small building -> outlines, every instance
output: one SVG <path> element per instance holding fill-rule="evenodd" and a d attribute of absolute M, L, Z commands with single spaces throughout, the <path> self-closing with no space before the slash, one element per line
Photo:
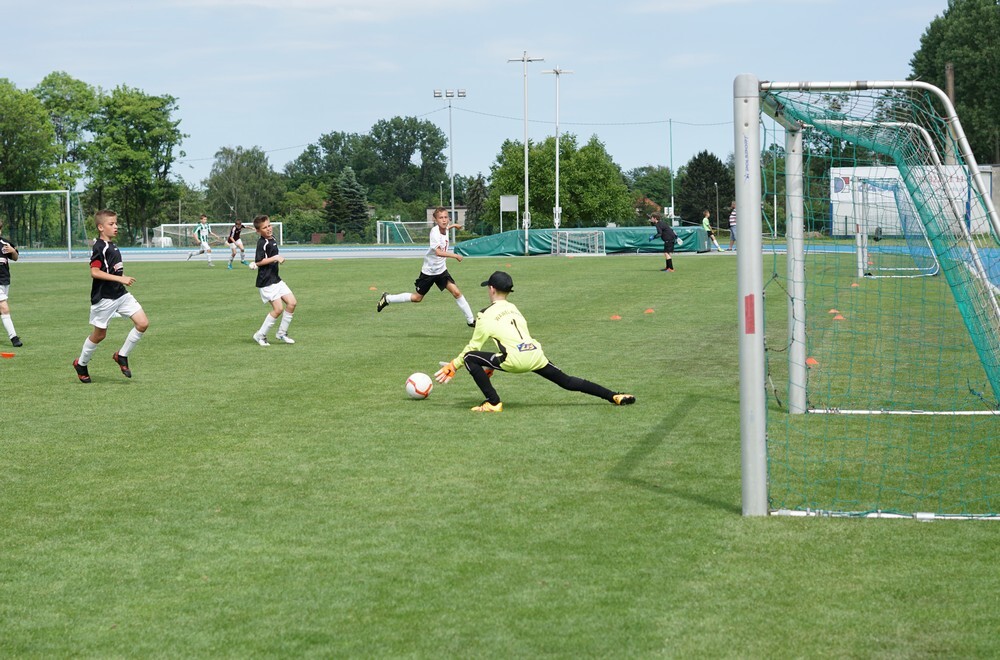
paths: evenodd
<path fill-rule="evenodd" d="M 464 226 L 468 207 L 457 205 L 455 207 L 454 217 L 451 217 L 452 215 L 450 207 L 445 207 L 449 210 L 450 222 Z M 433 224 L 433 216 L 434 212 L 437 207 L 428 207 L 426 211 L 426 218 L 428 225 Z"/>

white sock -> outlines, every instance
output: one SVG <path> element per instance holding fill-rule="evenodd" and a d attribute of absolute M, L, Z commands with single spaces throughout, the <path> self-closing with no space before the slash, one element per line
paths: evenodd
<path fill-rule="evenodd" d="M 209 251 L 209 253 L 207 253 L 207 260 L 210 265 L 212 262 L 212 255 Z"/>
<path fill-rule="evenodd" d="M 119 355 L 123 357 L 127 357 L 139 341 L 143 336 L 143 333 L 138 331 L 137 329 L 133 327 L 128 334 L 124 343 L 119 351 Z"/>
<path fill-rule="evenodd" d="M 277 334 L 282 335 L 288 334 L 287 333 L 288 328 L 293 318 L 293 313 L 284 310 Z"/>
<path fill-rule="evenodd" d="M 89 362 L 98 345 L 90 341 L 89 336 L 88 336 L 83 345 L 82 351 L 78 360 L 78 364 L 81 366 L 86 366 Z"/>
<path fill-rule="evenodd" d="M 265 318 L 265 319 L 257 334 L 260 336 L 266 337 L 267 334 L 274 325 L 278 318 L 272 317 L 269 313 Z"/>
<path fill-rule="evenodd" d="M 389 303 L 405 303 L 412 302 L 411 293 L 402 293 L 398 294 L 390 294 L 386 296 L 386 301 Z"/>
<path fill-rule="evenodd" d="M 456 303 L 462 311 L 466 317 L 468 323 L 474 322 L 474 316 L 472 312 L 471 308 L 464 296 L 463 295 L 456 299 Z"/>
<path fill-rule="evenodd" d="M 4 327 L 8 331 L 9 338 L 13 338 L 17 334 L 9 314 L 0 315 L 0 319 Z"/>

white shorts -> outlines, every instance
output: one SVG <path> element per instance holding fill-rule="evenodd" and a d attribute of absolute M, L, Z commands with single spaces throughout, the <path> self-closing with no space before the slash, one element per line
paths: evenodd
<path fill-rule="evenodd" d="M 238 239 L 237 241 L 229 243 L 229 244 L 235 253 L 235 251 L 238 246 L 239 250 L 244 251 L 244 246 L 242 240 L 243 239 Z"/>
<path fill-rule="evenodd" d="M 106 329 L 110 321 L 116 314 L 123 317 L 130 318 L 135 314 L 142 311 L 142 307 L 131 293 L 127 293 L 118 299 L 103 299 L 98 303 L 91 306 L 90 319 L 90 324 L 95 327 Z"/>
<path fill-rule="evenodd" d="M 211 248 L 208 243 L 209 242 L 204 241 L 200 241 L 200 250 L 207 252 L 211 252 Z"/>
<path fill-rule="evenodd" d="M 269 303 L 280 298 L 285 295 L 292 294 L 292 292 L 284 281 L 279 281 L 278 283 L 264 287 L 259 289 L 261 298 L 264 303 Z"/>
<path fill-rule="evenodd" d="M 0 302 L 7 301 L 8 299 L 9 285 L 0 285 Z"/>

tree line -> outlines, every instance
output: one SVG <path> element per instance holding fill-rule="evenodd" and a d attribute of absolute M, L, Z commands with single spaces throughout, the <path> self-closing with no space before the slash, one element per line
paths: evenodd
<path fill-rule="evenodd" d="M 285 223 L 285 239 L 308 241 L 315 234 L 357 242 L 373 241 L 376 220 L 423 220 L 428 207 L 438 206 L 448 185 L 445 133 L 428 120 L 398 116 L 376 122 L 367 133 L 326 132 L 278 173 L 261 147 L 222 147 L 216 152 L 210 175 L 196 186 L 186 183 L 176 169 L 185 155 L 176 99 L 121 85 L 109 91 L 88 84 L 62 72 L 52 72 L 33 89 L 23 90 L 0 78 L 0 190 L 78 189 L 85 216 L 107 206 L 120 212 L 122 244 L 143 242 L 157 224 L 191 221 L 204 211 L 216 222 L 266 213 Z M 648 214 L 671 205 L 683 222 L 698 223 L 705 208 L 717 216 L 734 194 L 732 154 L 725 161 L 704 150 L 674 172 L 669 167 L 649 165 L 625 171 L 613 159 L 596 135 L 584 141 L 572 133 L 559 137 L 560 199 L 563 227 L 645 224 Z M 945 87 L 945 63 L 954 65 L 957 109 L 979 162 L 1000 162 L 1000 46 L 994 36 L 1000 31 L 1000 9 L 996 0 L 949 0 L 948 8 L 928 26 L 911 61 L 912 76 Z M 502 144 L 488 174 L 455 177 L 456 202 L 467 208 L 467 232 L 487 235 L 501 229 L 500 195 L 518 195 L 523 209 L 523 143 L 510 139 Z M 39 198 L 0 197 L 6 229 L 18 243 L 63 244 L 66 224 L 45 218 Z M 555 196 L 555 138 L 529 142 L 532 227 L 552 227 Z M 784 158 L 780 146 L 765 145 L 764 162 L 767 168 Z M 765 210 L 781 226 L 781 212 L 765 203 Z M 824 151 L 837 146 L 817 143 L 806 147 Z M 814 172 L 813 180 L 822 183 L 825 172 Z M 513 227 L 513 218 L 505 219 L 505 228 Z M 724 217 L 714 221 L 725 228 Z"/>

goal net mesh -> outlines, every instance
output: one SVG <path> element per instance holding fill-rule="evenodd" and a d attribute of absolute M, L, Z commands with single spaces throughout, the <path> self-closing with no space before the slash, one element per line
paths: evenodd
<path fill-rule="evenodd" d="M 763 107 L 783 122 L 763 121 L 766 133 L 782 134 L 787 121 L 797 123 L 802 133 L 805 251 L 804 306 L 807 414 L 788 414 L 783 384 L 791 369 L 783 353 L 791 344 L 794 307 L 784 254 L 764 260 L 771 273 L 766 289 L 769 402 L 767 414 L 768 497 L 770 510 L 841 515 L 915 514 L 921 512 L 967 517 L 996 516 L 1000 510 L 1000 473 L 995 442 L 1000 435 L 1000 287 L 1000 244 L 983 195 L 974 183 L 975 164 L 962 159 L 938 100 L 923 90 L 858 90 L 846 92 L 771 89 L 762 95 Z M 785 155 L 777 141 L 766 150 L 763 162 L 778 173 L 761 177 L 763 197 L 785 196 Z M 870 277 L 903 268 L 927 277 Z"/>
<path fill-rule="evenodd" d="M 554 230 L 551 235 L 551 254 L 558 255 L 583 255 L 602 256 L 606 255 L 605 233 L 601 231 L 573 230 Z"/>

